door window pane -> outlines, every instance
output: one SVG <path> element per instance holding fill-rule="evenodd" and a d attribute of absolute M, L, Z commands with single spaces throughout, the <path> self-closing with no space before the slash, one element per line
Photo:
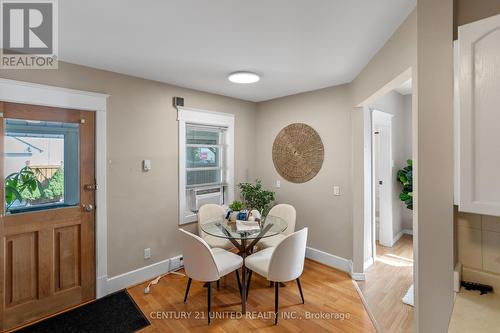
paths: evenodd
<path fill-rule="evenodd" d="M 10 119 L 5 119 L 4 155 L 5 201 L 5 209 L 7 213 L 14 213 L 66 206 L 79 205 L 79 125 L 71 123 L 37 121 Z"/>

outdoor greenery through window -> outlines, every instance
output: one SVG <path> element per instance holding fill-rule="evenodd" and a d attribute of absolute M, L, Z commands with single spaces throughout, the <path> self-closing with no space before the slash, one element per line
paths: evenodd
<path fill-rule="evenodd" d="M 186 129 L 186 185 L 189 187 L 197 187 L 205 185 L 220 184 L 223 182 L 225 169 L 224 168 L 224 140 L 225 128 L 188 125 Z"/>
<path fill-rule="evenodd" d="M 14 213 L 79 204 L 79 124 L 8 119 L 5 122 L 4 155 L 5 199 L 5 212 Z"/>

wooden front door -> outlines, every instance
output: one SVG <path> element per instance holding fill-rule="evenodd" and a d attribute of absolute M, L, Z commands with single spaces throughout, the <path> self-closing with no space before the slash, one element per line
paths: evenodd
<path fill-rule="evenodd" d="M 94 191 L 95 177 L 95 131 L 94 112 L 0 102 L 0 150 L 0 263 L 0 330 L 6 330 L 44 317 L 95 298 L 95 195 Z"/>

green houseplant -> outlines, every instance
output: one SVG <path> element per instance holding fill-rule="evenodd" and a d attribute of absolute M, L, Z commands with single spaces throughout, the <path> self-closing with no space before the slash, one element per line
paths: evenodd
<path fill-rule="evenodd" d="M 270 209 L 275 199 L 275 193 L 264 189 L 260 180 L 257 179 L 255 184 L 249 183 L 241 183 L 238 185 L 240 190 L 240 195 L 247 209 L 251 210 L 254 209 L 258 210 L 262 215 L 262 216 L 266 216 Z"/>
<path fill-rule="evenodd" d="M 37 192 L 39 193 L 41 185 L 36 176 L 34 172 L 27 166 L 18 171 L 9 175 L 5 178 L 5 200 L 6 208 L 9 209 L 16 200 L 21 202 L 25 199 L 25 196 L 35 196 Z"/>
<path fill-rule="evenodd" d="M 404 203 L 408 209 L 413 210 L 413 187 L 412 164 L 412 160 L 408 158 L 407 162 L 407 166 L 397 172 L 397 179 L 402 185 L 402 191 L 399 196 L 400 200 L 404 202 Z"/>
<path fill-rule="evenodd" d="M 233 212 L 237 212 L 242 210 L 244 207 L 243 203 L 241 201 L 235 200 L 229 207 Z"/>

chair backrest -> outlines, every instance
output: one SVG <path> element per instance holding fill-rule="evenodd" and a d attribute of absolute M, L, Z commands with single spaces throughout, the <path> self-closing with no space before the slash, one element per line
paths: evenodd
<path fill-rule="evenodd" d="M 201 226 L 201 224 L 205 223 L 210 219 L 218 217 L 224 217 L 225 213 L 225 209 L 220 206 L 216 204 L 206 204 L 201 207 L 200 208 L 198 212 L 198 233 L 203 239 L 206 235 L 206 233 L 202 231 Z"/>
<path fill-rule="evenodd" d="M 187 276 L 195 280 L 208 282 L 209 281 L 215 281 L 220 278 L 218 269 L 212 252 L 208 244 L 200 237 L 182 229 L 178 229 L 181 235 L 181 243 L 183 256 L 184 268 Z"/>
<path fill-rule="evenodd" d="M 287 204 L 279 204 L 273 207 L 272 207 L 268 214 L 268 215 L 280 217 L 286 221 L 288 225 L 286 229 L 283 233 L 283 234 L 288 235 L 294 232 L 295 231 L 296 217 L 296 212 L 295 208 L 291 205 Z"/>
<path fill-rule="evenodd" d="M 285 282 L 293 280 L 299 277 L 303 273 L 307 238 L 308 228 L 306 227 L 285 237 L 276 247 L 271 257 L 268 273 L 268 280 L 278 282 Z"/>

